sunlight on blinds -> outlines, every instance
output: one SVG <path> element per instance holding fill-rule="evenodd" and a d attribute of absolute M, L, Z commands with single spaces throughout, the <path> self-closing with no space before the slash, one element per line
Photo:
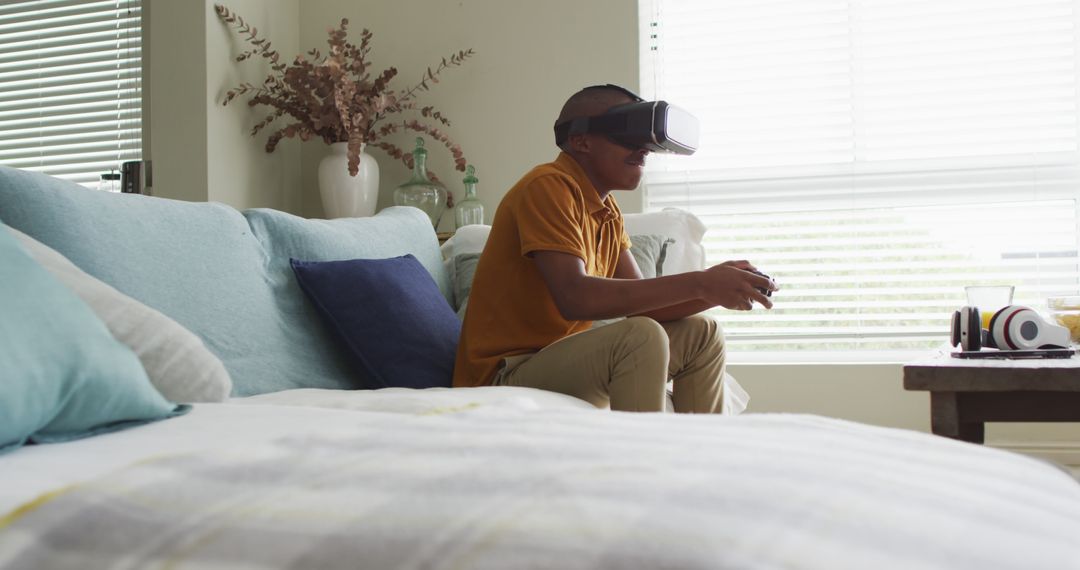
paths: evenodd
<path fill-rule="evenodd" d="M 57 0 L 0 2 L 0 164 L 49 174 L 93 186 L 104 172 L 119 171 L 121 162 L 141 157 L 141 3 L 137 0 L 83 1 Z"/>
<path fill-rule="evenodd" d="M 680 207 L 696 213 L 711 228 L 706 237 L 710 263 L 747 258 L 781 283 L 774 311 L 715 311 L 738 350 L 826 350 L 923 348 L 937 346 L 947 337 L 949 313 L 964 303 L 964 284 L 1016 284 L 1016 301 L 1044 310 L 1046 295 L 1080 292 L 1078 211 L 1077 8 L 1076 0 L 843 0 L 754 1 L 744 0 L 641 0 L 642 86 L 646 96 L 668 100 L 693 111 L 702 121 L 701 149 L 692 157 L 651 156 L 646 182 L 647 208 Z"/>

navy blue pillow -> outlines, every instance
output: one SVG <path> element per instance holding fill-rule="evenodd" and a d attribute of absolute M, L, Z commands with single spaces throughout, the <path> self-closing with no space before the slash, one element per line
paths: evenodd
<path fill-rule="evenodd" d="M 365 374 L 365 388 L 405 387 L 412 388 L 449 387 L 451 383 L 461 323 L 429 274 L 412 254 L 388 259 L 362 259 L 321 262 L 309 262 L 289 259 L 301 287 L 346 346 L 353 360 Z"/>

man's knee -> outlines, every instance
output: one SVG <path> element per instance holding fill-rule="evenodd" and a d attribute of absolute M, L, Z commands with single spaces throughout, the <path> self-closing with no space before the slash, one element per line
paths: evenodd
<path fill-rule="evenodd" d="M 661 346 L 666 350 L 669 340 L 667 332 L 657 321 L 647 317 L 629 317 L 623 321 L 627 334 L 639 339 L 642 344 Z"/>
<path fill-rule="evenodd" d="M 701 339 L 708 344 L 723 345 L 725 340 L 723 330 L 717 320 L 713 317 L 701 314 L 697 314 L 688 317 L 684 320 L 687 326 L 692 328 L 695 332 L 694 336 Z"/>

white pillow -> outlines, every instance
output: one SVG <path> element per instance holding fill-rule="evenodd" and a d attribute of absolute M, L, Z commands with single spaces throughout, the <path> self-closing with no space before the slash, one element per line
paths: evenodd
<path fill-rule="evenodd" d="M 667 275 L 705 269 L 705 252 L 702 242 L 706 229 L 704 223 L 692 213 L 678 208 L 667 208 L 661 211 L 641 214 L 624 214 L 625 229 L 629 235 L 662 235 L 676 240 L 668 246 L 662 274 Z M 444 260 L 452 261 L 456 255 L 481 252 L 492 228 L 486 225 L 471 225 L 460 228 L 441 247 Z"/>
<path fill-rule="evenodd" d="M 221 361 L 205 347 L 200 338 L 163 314 L 121 293 L 109 285 L 87 274 L 58 252 L 9 226 L 9 231 L 19 240 L 23 248 L 42 266 L 89 305 L 117 340 L 129 347 L 137 355 L 155 388 L 168 400 L 180 403 L 225 401 L 230 394 L 232 386 L 231 378 Z"/>
<path fill-rule="evenodd" d="M 442 244 L 441 249 L 444 260 L 451 260 L 458 255 L 473 253 L 480 253 L 483 249 L 491 230 L 491 226 L 477 224 L 464 226 L 458 229 L 447 241 Z"/>
<path fill-rule="evenodd" d="M 663 266 L 663 275 L 669 275 L 705 269 L 705 252 L 702 240 L 706 231 L 706 226 L 698 217 L 687 211 L 675 208 L 666 208 L 663 211 L 639 214 L 624 214 L 625 231 L 630 235 L 656 234 L 674 239 L 674 243 L 668 246 L 667 253 Z"/>

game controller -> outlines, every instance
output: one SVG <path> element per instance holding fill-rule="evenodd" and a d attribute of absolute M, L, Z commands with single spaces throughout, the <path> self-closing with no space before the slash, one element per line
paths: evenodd
<path fill-rule="evenodd" d="M 766 279 L 773 280 L 770 276 L 756 269 L 752 269 L 747 271 L 766 278 Z M 755 287 L 758 291 L 767 297 L 771 297 L 772 291 L 768 289 L 764 288 Z"/>

